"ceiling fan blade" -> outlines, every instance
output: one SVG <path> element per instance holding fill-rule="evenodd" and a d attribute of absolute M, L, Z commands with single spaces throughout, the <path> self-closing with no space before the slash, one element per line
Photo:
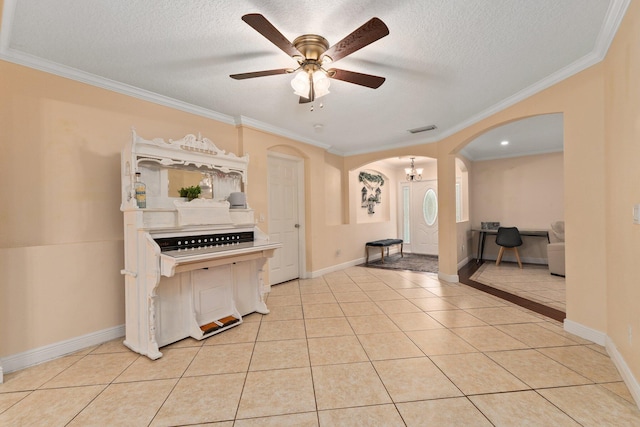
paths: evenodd
<path fill-rule="evenodd" d="M 384 37 L 389 34 L 389 29 L 383 21 L 378 18 L 374 17 L 340 41 L 328 49 L 323 56 L 329 56 L 334 62 Z"/>
<path fill-rule="evenodd" d="M 308 98 L 305 98 L 301 96 L 299 99 L 299 104 L 302 104 L 311 102 L 312 101 Z"/>
<path fill-rule="evenodd" d="M 231 78 L 238 80 L 253 78 L 258 77 L 268 76 L 272 75 L 287 74 L 291 73 L 294 70 L 290 68 L 286 68 L 282 69 L 266 70 L 262 71 L 245 73 L 237 74 L 230 75 Z"/>
<path fill-rule="evenodd" d="M 382 77 L 366 74 L 350 71 L 338 69 L 331 69 L 327 71 L 330 78 L 339 80 L 363 86 L 375 89 L 379 87 L 383 84 L 386 79 Z"/>
<path fill-rule="evenodd" d="M 244 21 L 262 35 L 290 56 L 302 55 L 289 40 L 283 35 L 261 14 L 253 13 L 255 14 L 247 14 L 242 17 L 243 22 Z"/>

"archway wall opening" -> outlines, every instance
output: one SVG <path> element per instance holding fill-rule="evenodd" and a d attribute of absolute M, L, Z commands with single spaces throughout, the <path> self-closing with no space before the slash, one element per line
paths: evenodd
<path fill-rule="evenodd" d="M 605 253 L 605 208 L 602 201 L 605 196 L 605 175 L 604 146 L 605 142 L 603 64 L 597 64 L 546 89 L 475 123 L 437 142 L 353 156 L 345 157 L 345 171 L 379 159 L 413 154 L 436 158 L 438 166 L 439 237 L 439 260 L 440 278 L 457 280 L 459 242 L 455 206 L 456 159 L 461 149 L 484 132 L 516 120 L 543 114 L 562 113 L 564 128 L 564 149 L 563 164 L 565 176 L 564 209 L 567 239 L 575 243 L 567 248 L 567 315 L 569 319 L 598 331 L 606 331 L 606 271 L 604 267 Z M 473 168 L 465 161 L 472 177 Z"/>
<path fill-rule="evenodd" d="M 471 229 L 476 230 L 480 228 L 482 223 L 495 223 L 506 227 L 515 226 L 522 230 L 548 231 L 553 222 L 564 220 L 563 116 L 560 112 L 529 117 L 498 126 L 482 134 L 463 149 L 463 153 L 474 160 L 470 163 L 473 178 L 470 187 Z M 523 263 L 547 265 L 547 239 L 526 236 L 518 250 Z M 496 235 L 486 235 L 483 255 L 483 260 L 496 260 L 499 246 L 494 243 Z M 474 249 L 470 255 L 474 258 L 478 257 L 479 232 L 470 232 L 470 246 Z M 515 262 L 515 255 L 509 252 L 504 260 Z"/>
<path fill-rule="evenodd" d="M 605 140 L 603 66 L 598 64 L 557 84 L 439 141 L 439 170 L 441 185 L 441 204 L 452 204 L 455 197 L 455 185 L 452 177 L 455 173 L 455 163 L 451 159 L 466 145 L 485 132 L 513 121 L 542 114 L 563 113 L 564 137 L 563 167 L 564 171 L 564 192 L 563 199 L 567 241 L 574 242 L 566 249 L 567 281 L 567 316 L 574 321 L 599 331 L 606 331 L 606 270 L 604 265 L 605 255 L 605 207 L 601 199 L 605 194 L 605 169 L 604 154 Z M 456 248 L 452 246 L 458 241 L 453 239 L 443 239 L 440 244 L 441 268 L 450 272 L 456 269 L 454 264 Z M 445 218 L 444 211 L 441 216 L 441 233 L 453 233 L 455 229 L 455 219 L 452 214 Z M 445 254 L 451 254 L 447 263 Z M 473 178 L 473 165 L 470 173 Z"/>

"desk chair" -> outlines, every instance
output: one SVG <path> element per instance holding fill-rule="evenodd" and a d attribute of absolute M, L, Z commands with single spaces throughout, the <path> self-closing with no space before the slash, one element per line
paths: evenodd
<path fill-rule="evenodd" d="M 497 232 L 496 239 L 496 244 L 500 246 L 499 254 L 496 261 L 496 265 L 499 265 L 502 259 L 505 249 L 513 249 L 519 266 L 522 270 L 522 265 L 517 247 L 522 245 L 522 240 L 519 231 L 516 227 L 499 227 Z"/>

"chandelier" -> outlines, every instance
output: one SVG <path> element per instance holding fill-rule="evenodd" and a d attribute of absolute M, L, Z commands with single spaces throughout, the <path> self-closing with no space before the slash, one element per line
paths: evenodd
<path fill-rule="evenodd" d="M 406 179 L 409 181 L 419 181 L 423 178 L 422 177 L 423 168 L 418 168 L 416 169 L 414 165 L 414 161 L 415 157 L 411 157 L 411 167 L 409 168 L 405 168 L 406 175 Z"/>

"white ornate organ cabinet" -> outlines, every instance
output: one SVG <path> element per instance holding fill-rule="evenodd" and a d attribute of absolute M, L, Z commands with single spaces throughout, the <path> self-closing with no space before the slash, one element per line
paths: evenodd
<path fill-rule="evenodd" d="M 121 209 L 124 215 L 125 262 L 126 331 L 125 346 L 154 360 L 161 357 L 160 347 L 188 337 L 200 340 L 242 323 L 242 316 L 254 312 L 269 313 L 263 298 L 270 288 L 262 279 L 264 264 L 282 244 L 269 243 L 268 237 L 255 226 L 253 212 L 247 205 L 231 206 L 227 199 L 237 200 L 247 183 L 248 156 L 239 157 L 219 149 L 208 139 L 189 135 L 177 141 L 160 139 L 146 140 L 134 133 L 122 153 L 121 174 L 122 198 Z M 179 198 L 176 188 L 190 179 L 200 184 L 204 197 L 188 201 Z M 134 187 L 136 171 L 146 186 L 146 207 L 138 208 Z"/>

